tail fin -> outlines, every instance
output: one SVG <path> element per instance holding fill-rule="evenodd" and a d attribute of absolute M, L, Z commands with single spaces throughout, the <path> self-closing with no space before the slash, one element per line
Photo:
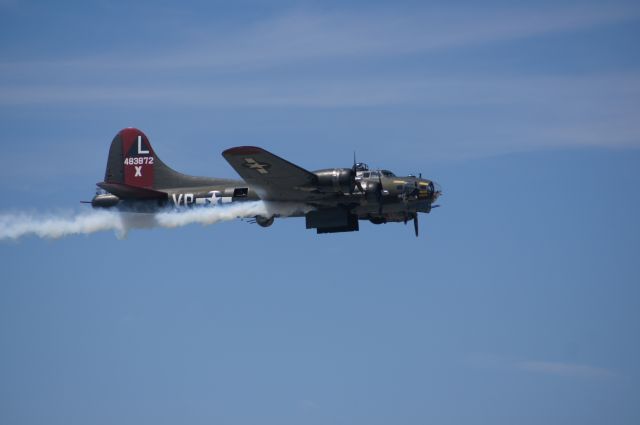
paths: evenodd
<path fill-rule="evenodd" d="M 152 189 L 156 188 L 156 175 L 159 168 L 169 168 L 159 160 L 152 148 L 146 135 L 140 130 L 133 128 L 122 129 L 114 138 L 110 148 L 104 182 L 112 184 L 120 184 L 139 188 Z"/>
<path fill-rule="evenodd" d="M 100 186 L 112 192 L 114 187 L 120 187 L 119 191 L 124 194 L 123 188 L 136 189 L 131 196 L 138 196 L 146 190 L 149 197 L 154 197 L 158 190 L 194 186 L 205 186 L 218 183 L 222 180 L 189 176 L 175 171 L 162 162 L 155 153 L 146 135 L 141 131 L 135 128 L 127 128 L 120 131 L 114 138 L 111 144 L 104 181 Z"/>

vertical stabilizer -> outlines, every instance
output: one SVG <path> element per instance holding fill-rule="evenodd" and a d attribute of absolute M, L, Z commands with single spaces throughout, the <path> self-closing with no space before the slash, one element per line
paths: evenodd
<path fill-rule="evenodd" d="M 189 176 L 178 172 L 169 167 L 159 159 L 145 134 L 136 128 L 127 128 L 120 131 L 114 138 L 111 144 L 104 180 L 102 187 L 107 186 L 111 187 L 123 185 L 132 188 L 159 190 L 175 188 L 205 186 L 229 183 L 231 180 Z"/>

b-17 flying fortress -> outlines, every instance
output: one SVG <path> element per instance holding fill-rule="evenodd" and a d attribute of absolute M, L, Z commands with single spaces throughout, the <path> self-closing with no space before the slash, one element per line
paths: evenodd
<path fill-rule="evenodd" d="M 375 224 L 413 221 L 416 237 L 418 234 L 418 213 L 430 213 L 442 191 L 434 181 L 414 176 L 399 177 L 387 170 L 373 170 L 363 163 L 355 163 L 349 168 L 329 168 L 310 172 L 259 147 L 247 146 L 233 147 L 222 152 L 223 156 L 240 176 L 242 180 L 190 176 L 174 171 L 158 158 L 145 134 L 136 128 L 125 128 L 117 134 L 111 144 L 104 181 L 97 184 L 102 190 L 90 201 L 93 207 L 149 212 L 169 206 L 184 207 L 214 207 L 220 204 L 261 200 L 269 202 L 307 205 L 309 209 L 287 216 L 305 216 L 307 229 L 315 229 L 319 233 L 359 231 L 359 220 L 368 220 Z M 262 227 L 269 227 L 279 214 L 256 216 L 255 220 Z"/>

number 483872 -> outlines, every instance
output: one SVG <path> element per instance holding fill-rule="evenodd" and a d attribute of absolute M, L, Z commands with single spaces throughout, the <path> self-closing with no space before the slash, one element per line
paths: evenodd
<path fill-rule="evenodd" d="M 143 157 L 128 157 L 124 159 L 124 165 L 153 165 L 154 161 L 154 158 L 150 156 L 147 156 Z"/>

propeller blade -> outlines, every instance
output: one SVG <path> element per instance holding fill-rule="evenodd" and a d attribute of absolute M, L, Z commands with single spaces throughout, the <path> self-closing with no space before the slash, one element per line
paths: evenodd
<path fill-rule="evenodd" d="M 418 214 L 417 211 L 414 217 L 414 226 L 415 236 L 418 237 L 419 233 L 418 216 Z"/>

